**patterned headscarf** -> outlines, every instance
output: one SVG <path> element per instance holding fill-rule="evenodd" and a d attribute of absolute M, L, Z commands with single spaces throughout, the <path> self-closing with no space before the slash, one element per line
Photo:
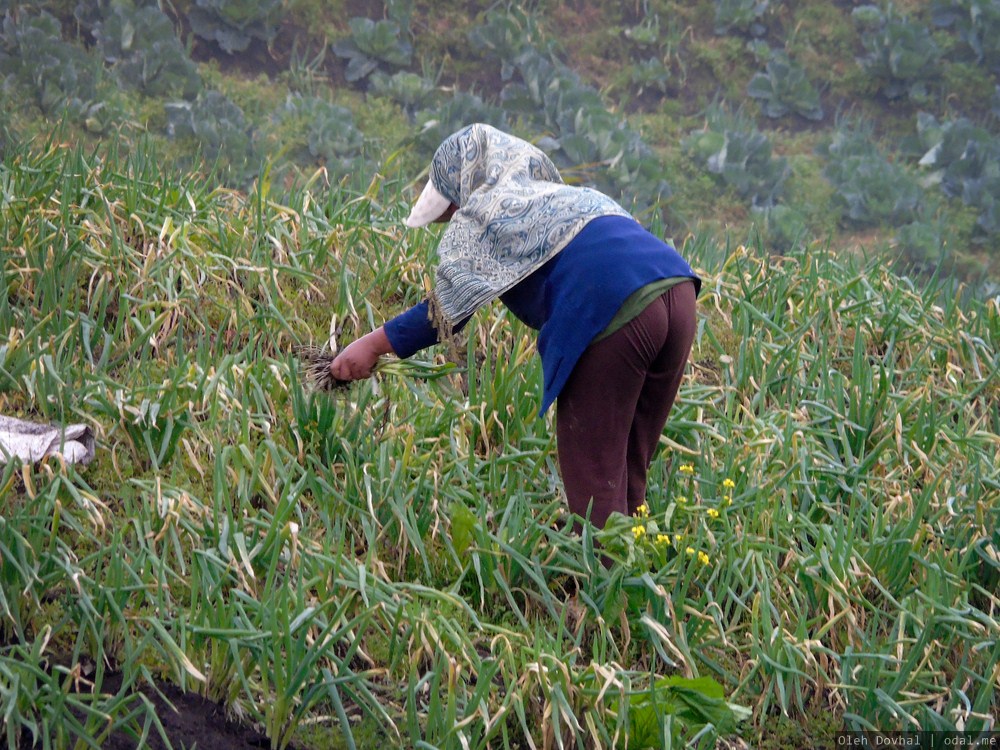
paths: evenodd
<path fill-rule="evenodd" d="M 446 335 L 456 323 L 516 285 L 564 248 L 591 218 L 609 215 L 631 216 L 613 200 L 592 189 L 565 185 L 554 165 L 542 151 L 525 141 L 484 124 L 472 124 L 451 135 L 439 146 L 432 160 L 429 185 L 419 212 L 417 205 L 406 223 L 411 226 L 431 222 L 426 206 L 455 204 L 458 208 L 442 236 L 438 249 L 439 260 L 431 309 L 436 323 Z"/>

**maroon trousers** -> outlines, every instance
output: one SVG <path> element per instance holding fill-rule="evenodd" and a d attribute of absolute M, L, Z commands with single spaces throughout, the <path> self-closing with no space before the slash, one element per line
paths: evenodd
<path fill-rule="evenodd" d="M 611 512 L 632 513 L 644 502 L 648 469 L 668 415 L 674 403 L 694 337 L 696 324 L 696 294 L 693 282 L 683 282 L 667 290 L 624 327 L 590 346 L 581 357 L 557 399 L 557 446 L 560 469 L 570 510 L 581 517 L 589 517 L 594 526 L 603 527 Z"/>

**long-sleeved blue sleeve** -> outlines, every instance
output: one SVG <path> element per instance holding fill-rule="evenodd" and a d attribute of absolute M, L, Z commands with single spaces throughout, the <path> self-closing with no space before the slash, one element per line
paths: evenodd
<path fill-rule="evenodd" d="M 439 338 L 438 332 L 429 317 L 429 302 L 425 300 L 388 321 L 384 325 L 385 333 L 396 355 L 401 358 L 408 358 L 417 352 L 438 342 Z"/>
<path fill-rule="evenodd" d="M 394 352 L 401 358 L 406 358 L 440 341 L 439 333 L 429 316 L 429 301 L 425 300 L 386 322 L 384 328 Z M 545 319 L 545 282 L 553 264 L 550 262 L 501 296 L 501 301 L 523 322 L 535 329 L 540 328 Z M 455 331 L 460 331 L 472 317 L 468 316 L 455 327 Z"/>
<path fill-rule="evenodd" d="M 407 358 L 421 350 L 438 343 L 440 339 L 438 330 L 430 319 L 429 310 L 429 302 L 425 300 L 391 319 L 384 324 L 385 333 L 396 355 L 401 358 Z M 470 319 L 466 318 L 455 327 L 455 332 L 460 331 Z"/>

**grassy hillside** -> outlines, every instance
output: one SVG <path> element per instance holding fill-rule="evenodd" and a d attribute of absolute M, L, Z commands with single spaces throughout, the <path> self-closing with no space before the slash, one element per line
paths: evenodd
<path fill-rule="evenodd" d="M 216 164 L 223 184 L 245 190 L 267 168 L 275 184 L 306 178 L 322 167 L 334 183 L 345 177 L 366 185 L 374 173 L 414 180 L 443 136 L 477 118 L 507 127 L 545 147 L 571 180 L 591 182 L 617 195 L 644 217 L 659 217 L 676 237 L 690 232 L 745 237 L 757 230 L 766 248 L 779 253 L 818 239 L 841 252 L 879 253 L 908 275 L 953 274 L 983 296 L 996 293 L 1000 181 L 999 9 L 984 0 L 911 0 L 878 6 L 823 0 L 805 3 L 733 0 L 502 4 L 389 0 L 385 3 L 215 0 L 104 0 L 94 3 L 54 0 L 26 4 L 9 1 L 0 47 L 0 139 L 8 144 L 46 138 L 56 120 L 67 119 L 60 139 L 97 144 L 113 137 L 126 148 L 145 137 L 159 141 L 161 158 L 183 165 Z"/>
<path fill-rule="evenodd" d="M 837 729 L 995 729 L 1000 709 L 1000 298 L 996 297 L 1000 8 L 980 0 L 906 1 L 878 8 L 845 2 L 458 3 L 183 0 L 171 2 L 0 1 L 0 415 L 90 426 L 98 440 L 97 459 L 85 468 L 51 460 L 0 467 L 0 731 L 10 747 L 134 747 L 139 736 L 190 747 L 151 685 L 178 702 L 188 695 L 265 735 L 273 748 L 430 747 L 799 747 L 830 746 Z M 400 222 L 440 138 L 472 119 L 497 123 L 539 143 L 573 181 L 607 189 L 680 249 L 705 279 L 691 364 L 651 473 L 649 515 L 574 536 L 560 490 L 550 418 L 536 418 L 541 376 L 531 333 L 497 304 L 477 314 L 457 350 L 437 350 L 339 394 L 313 393 L 301 376 L 296 347 L 359 335 L 420 299 L 433 267 L 436 231 L 404 231 Z M 606 570 L 593 553 L 597 541 L 617 563 Z"/>
<path fill-rule="evenodd" d="M 267 734 L 273 747 L 584 747 L 668 747 L 700 735 L 702 746 L 823 746 L 838 728 L 985 728 L 1000 711 L 1000 558 L 1000 356 L 997 300 L 959 305 L 952 293 L 921 290 L 872 261 L 859 265 L 816 243 L 775 258 L 760 243 L 728 244 L 704 234 L 680 243 L 705 280 L 693 361 L 652 470 L 648 517 L 618 519 L 597 536 L 616 563 L 607 571 L 595 558 L 595 534 L 572 535 L 556 476 L 552 424 L 536 417 L 540 375 L 530 333 L 496 304 L 473 318 L 464 352 L 431 352 L 427 368 L 382 376 L 335 396 L 306 389 L 293 354 L 297 344 L 323 342 L 335 317 L 347 340 L 420 298 L 435 234 L 400 230 L 405 203 L 391 184 L 373 185 L 368 195 L 313 182 L 279 194 L 264 180 L 244 194 L 194 174 L 173 174 L 144 146 L 125 156 L 54 146 L 8 150 L 3 163 L 0 413 L 90 426 L 99 438 L 97 459 L 85 468 L 52 458 L 32 467 L 9 463 L 0 476 L 0 687 L 0 708 L 9 745 L 106 746 L 125 737 L 158 736 L 167 717 L 134 690 L 151 683 L 204 696 Z M 431 381 L 418 378 L 450 357 L 462 370 Z"/>

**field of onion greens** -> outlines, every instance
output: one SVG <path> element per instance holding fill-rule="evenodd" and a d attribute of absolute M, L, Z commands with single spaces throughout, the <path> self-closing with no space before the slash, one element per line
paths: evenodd
<path fill-rule="evenodd" d="M 560 492 L 552 423 L 537 417 L 541 377 L 531 334 L 497 303 L 472 319 L 465 346 L 427 350 L 422 361 L 334 394 L 312 392 L 301 376 L 295 348 L 326 343 L 333 320 L 345 342 L 419 300 L 432 274 L 435 232 L 405 230 L 401 223 L 413 188 L 374 180 L 366 193 L 350 193 L 315 177 L 289 189 L 260 178 L 249 193 L 219 188 L 208 177 L 165 174 L 152 151 L 90 153 L 39 143 L 8 151 L 0 171 L 0 413 L 33 421 L 87 424 L 99 438 L 96 459 L 84 468 L 53 459 L 0 467 L 0 732 L 7 747 L 100 747 L 116 737 L 171 739 L 140 686 L 168 684 L 223 705 L 229 715 L 267 734 L 272 747 L 628 748 L 776 746 L 776 726 L 817 747 L 840 728 L 997 729 L 1000 689 L 1000 306 L 896 277 L 879 262 L 853 262 L 818 244 L 778 257 L 748 238 L 673 237 L 704 280 L 692 362 L 652 469 L 647 514 L 575 536 Z M 604 569 L 598 545 L 615 561 Z"/>

